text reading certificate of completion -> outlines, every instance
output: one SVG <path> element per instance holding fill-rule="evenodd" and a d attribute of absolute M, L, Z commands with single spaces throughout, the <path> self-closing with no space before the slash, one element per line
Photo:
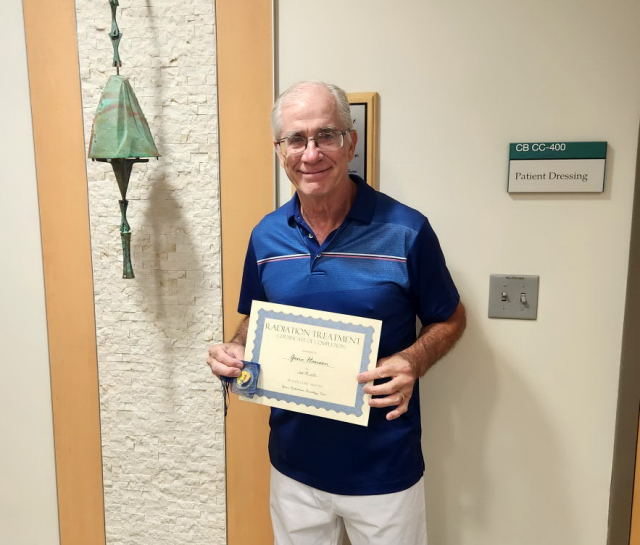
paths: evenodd
<path fill-rule="evenodd" d="M 376 367 L 381 326 L 382 322 L 378 320 L 258 301 L 253 300 L 244 359 L 261 364 L 256 394 L 252 397 L 243 399 L 275 407 L 366 426 L 368 422 L 370 395 L 363 392 L 364 384 L 359 384 L 356 379 L 357 374 Z"/>

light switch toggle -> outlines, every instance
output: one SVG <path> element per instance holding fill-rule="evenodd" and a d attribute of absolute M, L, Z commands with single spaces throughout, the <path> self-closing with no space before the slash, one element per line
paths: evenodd
<path fill-rule="evenodd" d="M 490 279 L 489 302 L 488 317 L 493 318 L 506 318 L 526 320 L 537 320 L 539 281 L 539 276 L 529 275 L 517 275 L 491 274 Z"/>

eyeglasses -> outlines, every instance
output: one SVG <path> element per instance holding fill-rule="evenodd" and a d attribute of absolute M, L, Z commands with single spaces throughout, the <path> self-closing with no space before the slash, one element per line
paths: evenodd
<path fill-rule="evenodd" d="M 351 132 L 351 129 L 342 130 L 332 129 L 322 129 L 313 136 L 309 137 L 302 134 L 296 133 L 276 141 L 275 143 L 285 155 L 293 155 L 303 153 L 307 147 L 309 140 L 313 140 L 320 151 L 325 152 L 335 151 L 343 147 L 344 141 L 344 135 Z"/>

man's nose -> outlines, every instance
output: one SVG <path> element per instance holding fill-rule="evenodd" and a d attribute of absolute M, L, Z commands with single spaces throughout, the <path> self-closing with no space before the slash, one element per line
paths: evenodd
<path fill-rule="evenodd" d="M 313 161 L 317 160 L 320 156 L 320 151 L 314 139 L 309 139 L 306 147 L 304 151 L 302 156 L 302 160 L 306 162 Z"/>

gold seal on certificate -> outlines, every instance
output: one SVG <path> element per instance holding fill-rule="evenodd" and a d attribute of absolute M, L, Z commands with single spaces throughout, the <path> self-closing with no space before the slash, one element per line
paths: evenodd
<path fill-rule="evenodd" d="M 356 379 L 357 374 L 376 367 L 382 321 L 348 315 L 264 302 L 253 300 L 244 359 L 261 364 L 256 392 L 251 398 L 241 397 L 245 400 L 289 410 L 366 426 L 368 422 L 370 395 L 363 392 L 364 384 L 359 384 Z"/>

